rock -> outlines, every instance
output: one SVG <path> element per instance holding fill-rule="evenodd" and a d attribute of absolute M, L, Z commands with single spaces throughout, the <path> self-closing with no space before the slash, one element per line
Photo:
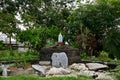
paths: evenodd
<path fill-rule="evenodd" d="M 46 71 L 46 76 L 53 75 L 63 75 L 70 74 L 71 71 L 63 68 L 59 68 L 53 67 L 47 72 Z"/>
<path fill-rule="evenodd" d="M 7 68 L 5 66 L 3 69 L 2 76 L 6 77 L 7 76 L 8 76 Z"/>
<path fill-rule="evenodd" d="M 59 54 L 57 53 L 53 53 L 51 58 L 52 60 L 52 66 L 56 67 L 60 67 Z"/>
<path fill-rule="evenodd" d="M 88 68 L 84 65 L 86 64 L 81 63 L 77 63 L 79 64 L 75 63 L 69 66 L 71 67 L 68 67 L 74 70 L 83 71 L 88 70 Z"/>
<path fill-rule="evenodd" d="M 102 73 L 98 72 L 95 74 L 99 76 L 94 79 L 98 80 L 113 80 L 113 78 L 109 75 L 106 73 Z"/>
<path fill-rule="evenodd" d="M 91 71 L 85 70 L 87 71 L 80 71 L 78 75 L 79 75 L 82 76 L 80 75 L 84 76 L 91 77 L 95 76 L 95 71 Z"/>
<path fill-rule="evenodd" d="M 69 46 L 65 45 L 61 46 L 57 46 L 46 48 L 42 48 L 40 52 L 40 60 L 43 61 L 50 61 L 51 59 L 52 54 L 56 52 L 56 53 L 65 52 L 68 58 L 69 64 L 68 62 L 69 65 L 73 63 L 77 63 L 81 61 L 80 54 L 80 52 L 78 48 L 73 48 Z"/>
<path fill-rule="evenodd" d="M 63 52 L 59 53 L 60 60 L 61 66 L 61 67 L 65 68 L 68 67 L 68 58 L 65 52 Z"/>
<path fill-rule="evenodd" d="M 41 75 L 45 75 L 45 73 L 48 68 L 45 66 L 36 65 L 32 65 L 32 68 L 41 73 Z"/>
<path fill-rule="evenodd" d="M 62 52 L 60 53 L 53 53 L 52 58 L 51 56 L 52 62 L 52 66 L 57 67 L 61 67 L 66 68 L 68 65 L 68 58 L 66 54 L 67 53 Z"/>
<path fill-rule="evenodd" d="M 103 64 L 97 63 L 86 63 L 86 67 L 87 66 L 89 70 L 94 70 L 107 69 L 108 67 L 108 66 Z"/>
<path fill-rule="evenodd" d="M 23 75 L 30 75 L 34 74 L 34 70 L 31 68 L 32 69 L 23 70 L 25 69 L 18 70 L 10 71 L 8 75 L 10 76 Z"/>
<path fill-rule="evenodd" d="M 47 66 L 51 65 L 51 61 L 39 61 L 39 64 L 42 65 Z"/>

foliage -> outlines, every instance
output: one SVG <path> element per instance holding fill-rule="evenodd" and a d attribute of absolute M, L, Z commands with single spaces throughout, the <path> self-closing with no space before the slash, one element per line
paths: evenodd
<path fill-rule="evenodd" d="M 15 3 L 14 1 L 10 0 L 2 0 L 0 3 L 0 32 L 4 33 L 5 34 L 9 37 L 10 41 L 10 45 L 11 43 L 11 37 L 14 37 L 15 39 L 15 34 L 19 32 L 19 29 L 17 25 L 18 21 L 15 16 L 17 14 L 18 8 Z"/>
<path fill-rule="evenodd" d="M 30 27 L 40 27 L 38 26 L 45 27 L 43 26 L 51 27 L 52 25 L 57 26 L 61 28 L 62 28 L 66 25 L 66 21 L 67 17 L 70 13 L 70 8 L 67 8 L 67 4 L 71 4 L 75 1 L 73 0 L 69 1 L 69 0 L 60 1 L 48 0 L 38 0 L 34 1 L 32 0 L 28 0 L 24 1 L 18 0 L 18 4 L 19 3 L 21 8 L 20 13 L 21 16 L 23 21 L 24 21 L 24 24 Z M 29 26 L 31 25 L 30 22 L 34 23 L 33 24 L 33 26 Z"/>
<path fill-rule="evenodd" d="M 112 30 L 108 31 L 108 33 L 107 33 L 105 38 L 104 39 L 104 44 L 103 42 L 104 48 L 107 52 L 108 52 L 112 54 L 117 58 L 120 58 L 120 38 L 119 34 L 120 36 L 120 31 L 117 29 L 110 29 Z"/>
<path fill-rule="evenodd" d="M 3 49 L 3 41 L 0 41 L 0 50 Z"/>
<path fill-rule="evenodd" d="M 37 51 L 39 51 L 43 46 L 44 48 L 47 42 L 47 40 L 52 39 L 55 41 L 57 41 L 57 37 L 60 31 L 59 28 L 58 28 L 54 26 L 50 27 L 51 28 L 44 27 L 32 29 L 30 29 L 23 31 L 17 35 L 18 38 L 20 42 L 27 44 L 32 48 Z"/>
<path fill-rule="evenodd" d="M 15 76 L 6 78 L 4 77 L 0 77 L 0 80 L 93 80 L 93 79 L 85 77 L 81 77 L 83 76 L 77 78 L 75 77 L 56 77 L 46 78 L 38 77 L 24 76 Z"/>
<path fill-rule="evenodd" d="M 98 52 L 103 50 L 103 43 L 102 45 L 103 39 L 106 35 L 107 37 L 106 33 L 111 29 L 117 28 L 120 23 L 120 4 L 119 6 L 120 1 L 118 0 L 97 0 L 93 3 L 87 4 L 81 4 L 77 6 L 79 7 L 74 10 L 72 14 L 68 17 L 69 21 L 69 23 L 67 24 L 71 25 L 67 28 L 70 30 L 71 35 L 72 33 L 72 37 L 70 38 L 73 38 L 73 36 L 78 36 L 80 32 L 80 29 L 79 28 L 81 23 L 83 24 L 83 28 L 87 27 L 93 35 L 94 33 L 95 35 L 96 42 L 95 40 L 96 44 L 97 42 L 97 47 L 96 49 Z M 75 40 L 75 39 L 76 38 L 72 39 Z"/>
<path fill-rule="evenodd" d="M 115 69 L 111 70 L 110 70 L 112 74 L 113 75 L 117 78 L 115 79 L 120 79 L 120 66 L 117 66 Z"/>
<path fill-rule="evenodd" d="M 56 41 L 58 40 L 58 36 L 60 32 L 63 33 L 65 32 L 56 26 L 50 26 L 52 27 L 48 28 L 48 34 L 47 38 L 52 39 Z M 64 38 L 64 35 L 63 36 Z"/>
<path fill-rule="evenodd" d="M 85 6 L 88 10 L 85 16 L 82 16 L 83 19 L 82 20 L 84 25 L 88 27 L 92 32 L 93 33 L 97 34 L 102 35 L 105 33 L 106 33 L 106 31 L 112 28 L 118 27 L 116 26 L 120 24 L 119 21 L 119 19 L 118 19 L 120 16 L 120 11 L 119 13 L 120 9 L 120 4 L 119 6 L 120 1 L 118 0 L 104 0 L 100 1 L 102 0 L 97 0 L 95 4 L 91 5 L 91 4 Z"/>
<path fill-rule="evenodd" d="M 73 47 L 77 48 L 81 48 L 81 45 L 76 42 L 72 42 L 69 44 Z"/>
<path fill-rule="evenodd" d="M 96 50 L 97 46 L 96 38 L 94 34 L 92 34 L 88 28 L 83 26 L 81 22 L 80 31 L 77 36 L 76 41 L 74 43 L 76 47 L 81 49 L 81 50 L 85 52 L 89 55 L 93 56 L 93 52 Z"/>
<path fill-rule="evenodd" d="M 23 31 L 17 35 L 17 36 L 19 40 L 19 41 L 23 43 L 23 42 L 27 44 L 27 46 L 28 44 L 30 48 L 33 47 L 31 48 L 38 50 L 36 49 L 41 49 L 41 47 L 43 47 L 46 42 L 46 37 L 47 39 L 46 35 L 49 33 L 47 33 L 47 29 L 45 26 L 44 28 L 36 29 L 29 29 L 25 31 Z"/>
<path fill-rule="evenodd" d="M 101 52 L 100 53 L 98 58 L 101 60 L 105 60 L 108 59 L 108 55 L 109 55 L 107 52 L 103 51 Z"/>
<path fill-rule="evenodd" d="M 89 56 L 84 52 L 85 53 L 80 53 L 80 57 L 83 59 L 88 59 Z"/>
<path fill-rule="evenodd" d="M 80 32 L 77 37 L 77 42 L 80 46 L 81 44 L 82 49 L 86 49 L 87 43 L 88 34 L 90 33 L 89 29 L 87 28 L 84 29 L 83 25 L 81 23 L 80 28 Z"/>

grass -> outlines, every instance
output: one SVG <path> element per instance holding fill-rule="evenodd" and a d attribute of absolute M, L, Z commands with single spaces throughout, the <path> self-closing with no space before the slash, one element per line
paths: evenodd
<path fill-rule="evenodd" d="M 1 50 L 0 53 L 0 59 L 1 61 L 14 60 L 34 60 L 35 58 L 35 60 L 39 59 L 39 56 L 37 54 L 33 54 L 35 53 L 28 51 L 30 52 L 26 52 L 20 53 L 18 51 L 14 50 L 13 51 L 7 50 Z"/>
<path fill-rule="evenodd" d="M 96 61 L 109 62 L 115 63 L 118 64 L 116 63 L 120 64 L 120 60 L 115 60 L 108 58 L 104 59 L 97 57 L 93 58 L 89 57 L 85 58 L 82 58 L 82 60 L 95 61 Z"/>
<path fill-rule="evenodd" d="M 116 80 L 118 79 L 119 80 L 120 78 L 120 65 L 118 66 L 114 69 L 110 70 L 111 74 L 116 77 Z"/>
<path fill-rule="evenodd" d="M 107 53 L 103 51 L 102 51 L 98 57 L 93 57 L 89 56 L 85 53 L 80 54 L 80 56 L 82 59 L 82 60 L 95 61 L 110 62 L 117 63 L 119 64 L 120 63 L 120 59 L 115 60 L 117 59 L 112 59 L 108 57 L 108 53 Z"/>
<path fill-rule="evenodd" d="M 82 77 L 82 76 L 77 78 L 75 77 L 53 77 L 47 78 L 41 77 L 37 77 L 23 76 L 13 76 L 11 77 L 0 77 L 0 80 L 93 80 L 93 79 L 86 77 Z"/>

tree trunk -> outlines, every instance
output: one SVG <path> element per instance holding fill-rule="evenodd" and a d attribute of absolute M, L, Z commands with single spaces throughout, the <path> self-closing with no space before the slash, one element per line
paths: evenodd
<path fill-rule="evenodd" d="M 9 39 L 9 48 L 11 51 L 12 47 L 11 36 L 10 34 Z"/>

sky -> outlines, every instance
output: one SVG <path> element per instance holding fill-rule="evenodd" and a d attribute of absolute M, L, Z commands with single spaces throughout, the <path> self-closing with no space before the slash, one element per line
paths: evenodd
<path fill-rule="evenodd" d="M 26 30 L 26 28 L 22 25 L 24 24 L 17 24 L 18 27 L 22 30 Z M 15 15 L 16 19 L 17 19 L 22 22 L 21 18 L 19 13 L 17 13 L 16 17 Z"/>

